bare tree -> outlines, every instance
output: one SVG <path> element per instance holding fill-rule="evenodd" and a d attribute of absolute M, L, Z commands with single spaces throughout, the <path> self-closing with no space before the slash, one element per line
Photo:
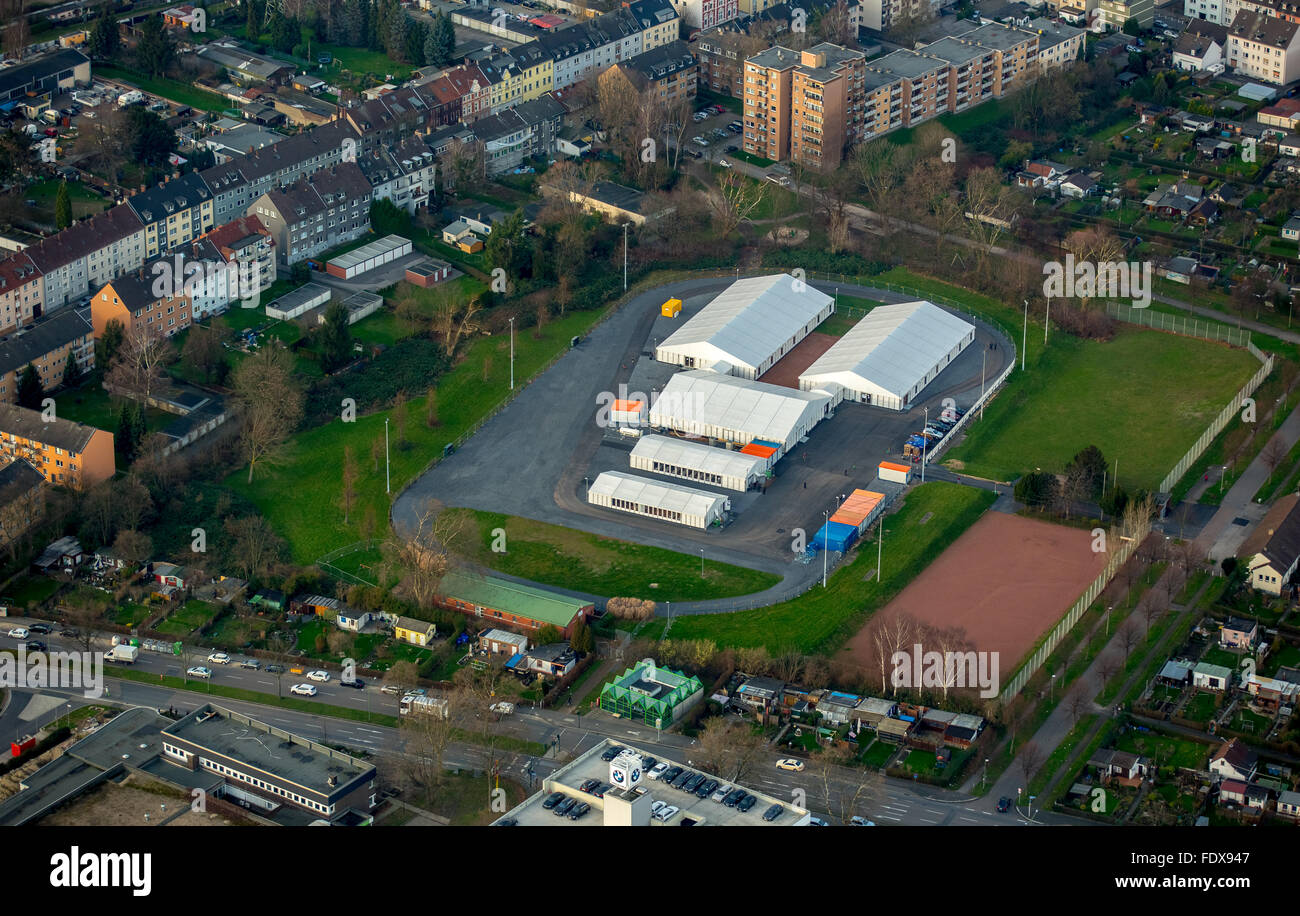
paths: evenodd
<path fill-rule="evenodd" d="M 717 775 L 725 781 L 733 783 L 743 781 L 752 771 L 765 747 L 765 741 L 745 724 L 722 716 L 707 719 L 698 739 L 700 749 L 693 753 L 699 756 L 701 768 Z"/>
<path fill-rule="evenodd" d="M 1096 663 L 1096 669 L 1104 687 L 1121 669 L 1121 663 L 1114 653 L 1108 652 L 1098 659 Z"/>
<path fill-rule="evenodd" d="M 905 612 L 892 615 L 888 619 L 875 623 L 871 636 L 873 650 L 880 670 L 881 691 L 886 695 L 892 694 L 893 688 L 890 676 L 893 670 L 893 658 L 896 653 L 910 649 L 919 637 L 921 632 L 921 626 L 913 616 Z"/>
<path fill-rule="evenodd" d="M 726 172 L 720 177 L 716 188 L 710 190 L 708 198 L 717 222 L 720 237 L 727 237 L 745 220 L 749 218 L 765 200 L 766 189 L 763 183 L 738 174 L 732 170 Z"/>
<path fill-rule="evenodd" d="M 1022 746 L 1020 751 L 1016 758 L 1016 765 L 1022 775 L 1026 788 L 1034 775 L 1039 771 L 1045 762 L 1046 756 L 1038 746 L 1035 741 L 1031 740 Z"/>
<path fill-rule="evenodd" d="M 250 484 L 258 463 L 271 464 L 277 460 L 302 416 L 304 396 L 293 372 L 293 358 L 284 350 L 268 344 L 252 356 L 244 360 L 236 370 L 233 377 L 234 398 L 242 419 L 240 445 L 243 459 L 248 463 Z"/>
<path fill-rule="evenodd" d="M 233 540 L 230 559 L 245 578 L 252 579 L 260 577 L 272 563 L 279 561 L 285 554 L 286 544 L 274 531 L 263 516 L 249 516 L 244 518 L 227 520 L 225 527 Z"/>
<path fill-rule="evenodd" d="M 1089 707 L 1090 701 L 1081 684 L 1067 696 L 1063 705 L 1070 718 L 1072 727 L 1077 724 L 1082 715 Z"/>
<path fill-rule="evenodd" d="M 169 338 L 151 332 L 142 322 L 135 322 L 126 333 L 125 338 L 105 376 L 105 383 L 110 389 L 144 400 L 156 393 L 166 383 L 163 368 L 173 358 L 174 348 Z"/>
<path fill-rule="evenodd" d="M 1124 661 L 1127 665 L 1132 650 L 1141 642 L 1142 636 L 1139 625 L 1130 618 L 1121 627 L 1116 635 L 1118 644 L 1124 653 Z"/>
<path fill-rule="evenodd" d="M 350 520 L 350 514 L 356 499 L 356 484 L 359 477 L 359 472 L 354 451 L 352 445 L 345 445 L 342 476 L 341 502 L 345 514 L 344 525 L 348 524 Z"/>
<path fill-rule="evenodd" d="M 425 501 L 417 516 L 414 530 L 405 538 L 396 538 L 387 545 L 389 554 L 401 577 L 399 586 L 420 608 L 427 609 L 433 607 L 439 584 L 453 563 L 449 548 L 458 541 L 465 526 L 466 517 L 463 513 L 445 511 L 442 505 L 431 499 Z"/>
<path fill-rule="evenodd" d="M 1260 457 L 1269 471 L 1269 482 L 1271 483 L 1274 475 L 1278 468 L 1286 459 L 1288 450 L 1286 445 L 1279 437 L 1275 436 L 1268 441 L 1260 453 Z"/>
<path fill-rule="evenodd" d="M 846 743 L 838 743 L 830 747 L 823 748 L 817 757 L 814 776 L 823 808 L 838 824 L 847 825 L 855 814 L 867 809 L 870 802 L 878 796 L 882 781 L 878 771 L 850 766 L 854 749 Z"/>

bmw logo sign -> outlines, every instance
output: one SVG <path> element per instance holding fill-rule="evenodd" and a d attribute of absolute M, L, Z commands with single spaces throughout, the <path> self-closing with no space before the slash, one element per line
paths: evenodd
<path fill-rule="evenodd" d="M 615 770 L 613 774 L 614 781 L 619 783 L 623 782 L 624 778 L 624 774 L 622 770 Z"/>
<path fill-rule="evenodd" d="M 636 781 L 639 780 L 641 774 L 639 770 L 634 768 L 632 771 L 631 776 L 632 781 Z"/>

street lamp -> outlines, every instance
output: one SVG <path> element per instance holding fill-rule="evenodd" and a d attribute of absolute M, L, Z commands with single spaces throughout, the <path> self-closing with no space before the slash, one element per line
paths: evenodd
<path fill-rule="evenodd" d="M 386 493 L 391 494 L 391 480 L 389 454 L 389 418 L 385 417 L 385 455 L 386 477 Z"/>
<path fill-rule="evenodd" d="M 1024 301 L 1024 321 L 1022 333 L 1022 372 L 1025 368 L 1025 353 L 1027 346 L 1027 323 L 1028 301 L 1026 298 Z"/>
<path fill-rule="evenodd" d="M 925 429 L 928 429 L 928 405 L 923 407 L 925 419 L 922 437 L 923 441 L 923 450 L 921 464 L 921 482 L 925 483 L 926 451 L 927 451 L 928 439 L 925 435 Z"/>
<path fill-rule="evenodd" d="M 1051 676 L 1049 702 L 1054 701 L 1054 684 L 1057 676 L 1054 672 Z"/>
<path fill-rule="evenodd" d="M 826 556 L 828 549 L 828 528 L 824 526 L 822 530 L 823 538 L 822 552 L 823 554 L 823 589 L 827 584 L 827 560 Z M 829 510 L 823 510 L 824 517 L 828 526 L 829 520 Z"/>
<path fill-rule="evenodd" d="M 701 578 L 704 578 L 704 549 L 702 546 L 700 549 L 701 563 Z"/>
<path fill-rule="evenodd" d="M 984 769 L 981 782 L 981 786 L 982 790 L 986 786 L 987 774 L 987 770 L 989 762 L 989 758 L 986 757 L 984 760 Z"/>
<path fill-rule="evenodd" d="M 512 315 L 509 319 L 510 347 L 510 390 L 514 389 L 514 371 L 513 367 L 514 361 L 514 340 L 513 327 L 515 318 Z"/>

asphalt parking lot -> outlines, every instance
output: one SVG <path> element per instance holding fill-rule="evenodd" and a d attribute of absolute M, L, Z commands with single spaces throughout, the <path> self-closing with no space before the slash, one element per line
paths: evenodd
<path fill-rule="evenodd" d="M 646 544 L 693 553 L 704 545 L 710 558 L 788 575 L 796 565 L 790 549 L 791 530 L 802 527 L 811 537 L 844 493 L 855 487 L 882 489 L 874 471 L 879 460 L 899 456 L 906 434 L 919 430 L 926 405 L 934 416 L 948 397 L 964 408 L 979 397 L 982 373 L 991 381 L 1015 355 L 1011 343 L 978 321 L 976 341 L 936 378 L 906 414 L 855 404 L 844 404 L 775 468 L 776 479 L 765 493 L 731 494 L 736 517 L 726 528 L 704 531 L 587 505 L 584 482 L 604 470 L 627 469 L 631 442 L 615 439 L 595 423 L 600 396 L 658 390 L 675 369 L 652 361 L 653 346 L 732 282 L 725 278 L 678 283 L 639 295 L 565 355 L 455 453 L 414 482 L 396 501 L 392 515 L 397 528 L 408 530 L 424 500 L 525 517 Z M 659 315 L 660 304 L 672 295 L 684 300 L 682 317 L 667 320 Z M 867 289 L 853 294 L 895 301 L 906 297 Z M 993 339 L 1001 343 L 998 350 L 987 349 Z"/>

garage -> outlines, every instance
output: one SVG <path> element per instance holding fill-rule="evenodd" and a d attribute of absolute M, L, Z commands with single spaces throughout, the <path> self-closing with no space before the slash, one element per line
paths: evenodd
<path fill-rule="evenodd" d="M 830 413 L 833 398 L 826 393 L 796 390 L 702 370 L 691 370 L 673 375 L 651 407 L 649 421 L 652 427 L 744 445 L 760 439 L 776 450 L 768 456 L 772 465 Z"/>
<path fill-rule="evenodd" d="M 412 248 L 410 240 L 394 235 L 390 235 L 330 259 L 326 265 L 326 271 L 329 275 L 344 279 L 350 279 L 411 254 Z"/>
<path fill-rule="evenodd" d="M 648 435 L 641 438 L 631 452 L 630 465 L 633 470 L 640 470 L 677 477 L 736 491 L 746 491 L 761 478 L 766 476 L 767 462 L 763 457 L 659 435 Z"/>
<path fill-rule="evenodd" d="M 730 500 L 724 495 L 617 471 L 602 472 L 591 484 L 587 496 L 589 504 L 605 507 L 701 529 L 720 522 L 730 507 Z"/>
<path fill-rule="evenodd" d="M 913 399 L 974 341 L 976 327 L 926 300 L 877 306 L 799 376 L 799 387 L 803 390 L 822 390 L 832 395 L 836 401 L 847 400 L 895 410 L 906 410 Z"/>
<path fill-rule="evenodd" d="M 655 360 L 691 369 L 708 369 L 749 379 L 757 379 L 834 312 L 834 299 L 786 273 L 736 281 L 655 348 Z"/>

